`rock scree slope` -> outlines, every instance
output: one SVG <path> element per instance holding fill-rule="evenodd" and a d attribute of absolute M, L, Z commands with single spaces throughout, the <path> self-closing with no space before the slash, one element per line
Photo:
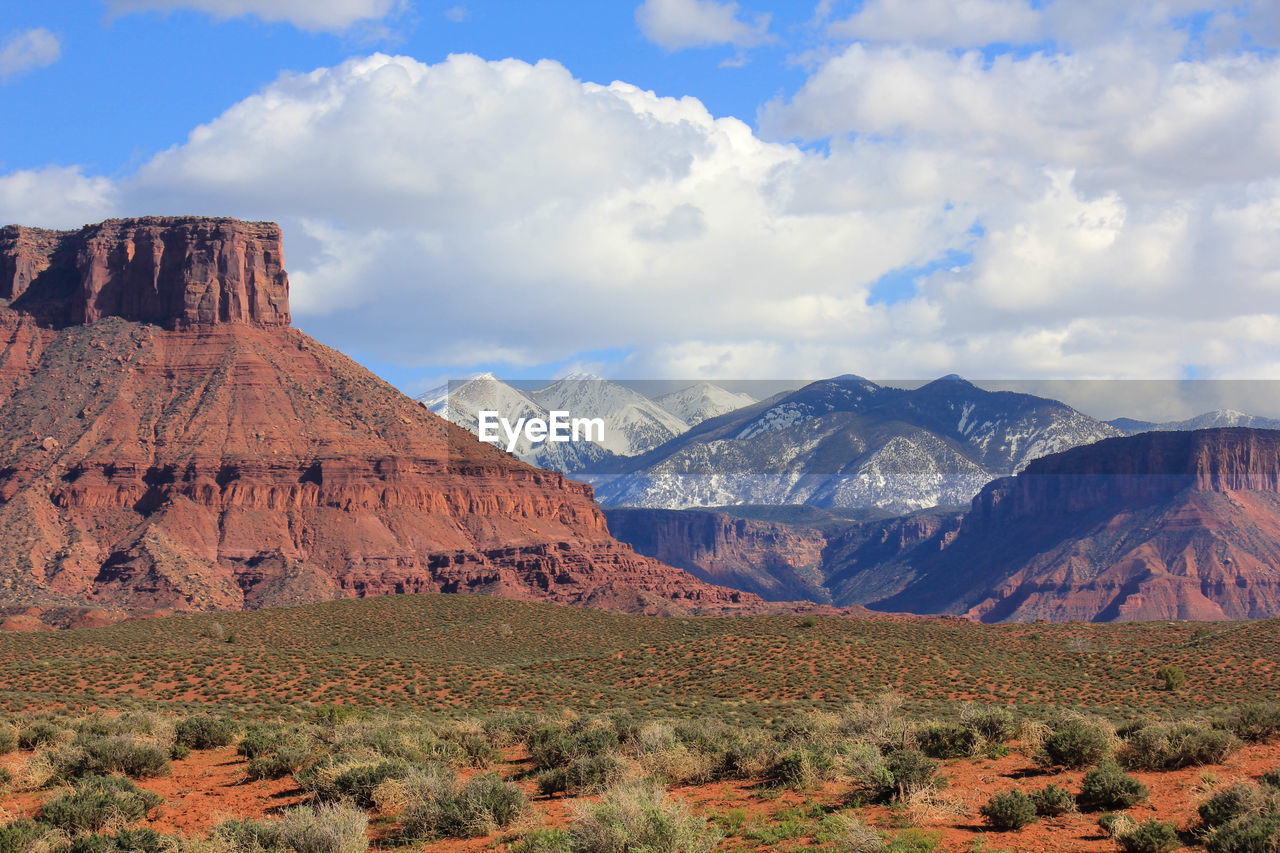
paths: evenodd
<path fill-rule="evenodd" d="M 755 596 L 711 585 L 635 552 L 611 537 L 589 486 L 525 465 L 429 412 L 344 356 L 291 327 L 280 230 L 276 224 L 184 217 L 113 220 L 68 232 L 10 226 L 0 231 L 0 616 L 12 628 L 99 623 L 130 614 L 261 607 L 396 592 L 467 592 L 649 613 L 715 611 L 758 606 Z"/>

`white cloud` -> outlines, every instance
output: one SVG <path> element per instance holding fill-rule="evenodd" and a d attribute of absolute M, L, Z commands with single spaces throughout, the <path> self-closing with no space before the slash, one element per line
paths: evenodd
<path fill-rule="evenodd" d="M 48 66 L 58 61 L 61 55 L 61 42 L 55 34 L 44 28 L 32 28 L 9 36 L 0 47 L 0 82 L 7 82 L 9 78 L 23 72 Z"/>
<path fill-rule="evenodd" d="M 103 177 L 87 177 L 76 167 L 51 167 L 35 170 L 23 170 L 0 175 L 0 223 L 42 227 L 71 228 L 98 221 L 118 212 L 117 191 L 112 181 Z"/>
<path fill-rule="evenodd" d="M 970 46 L 997 43 L 1022 43 L 1039 39 L 1042 23 L 1041 13 L 1026 0 L 869 0 L 851 17 L 829 24 L 829 35 L 857 40 L 878 41 L 911 41 L 918 44 L 940 46 Z"/>
<path fill-rule="evenodd" d="M 312 31 L 342 32 L 360 23 L 381 21 L 404 6 L 404 0 L 106 0 L 113 14 L 125 14 L 143 11 L 159 11 L 166 12 L 181 9 L 191 9 L 207 13 L 219 19 L 225 19 L 252 16 L 267 22 L 286 22 L 301 29 Z"/>
<path fill-rule="evenodd" d="M 738 3 L 713 0 L 645 0 L 635 10 L 636 21 L 646 38 L 669 50 L 730 44 L 742 48 L 760 45 L 771 40 L 769 33 L 770 16 L 766 14 L 757 15 L 753 24 L 740 20 Z"/>
<path fill-rule="evenodd" d="M 698 100 L 659 97 L 626 84 L 584 84 L 558 63 L 454 57 L 434 65 L 382 54 L 280 79 L 228 110 L 115 185 L 68 169 L 0 178 L 0 212 L 31 225 L 72 215 L 39 207 L 80 193 L 79 211 L 213 212 L 282 221 L 299 325 L 329 343 L 382 361 L 470 370 L 479 363 L 542 364 L 592 358 L 591 351 L 631 348 L 630 375 L 794 378 L 844 373 L 906 377 L 958 372 L 979 377 L 1180 376 L 1188 364 L 1213 375 L 1265 375 L 1280 367 L 1275 335 L 1280 319 L 1280 165 L 1276 158 L 1276 59 L 1220 56 L 1166 63 L 1141 51 L 1108 45 L 1071 55 L 996 59 L 915 48 L 854 45 L 819 68 L 796 96 L 765 111 L 769 132 L 833 138 L 821 153 L 763 138 L 737 119 L 713 117 Z M 922 268 L 908 297 L 889 305 L 872 299 L 879 279 Z"/>

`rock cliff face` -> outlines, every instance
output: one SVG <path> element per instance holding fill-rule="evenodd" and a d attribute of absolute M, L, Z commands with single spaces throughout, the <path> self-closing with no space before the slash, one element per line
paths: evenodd
<path fill-rule="evenodd" d="M 0 615 L 13 619 L 80 612 L 87 606 L 111 613 L 244 608 L 396 592 L 470 592 L 643 612 L 682 612 L 753 607 L 758 598 L 713 586 L 634 552 L 612 538 L 588 486 L 527 466 L 427 411 L 343 356 L 291 328 L 279 229 L 271 224 L 185 218 L 117 220 L 69 233 L 7 227 L 0 242 L 0 287 L 11 305 L 0 307 Z"/>
<path fill-rule="evenodd" d="M 821 570 L 828 538 L 818 529 L 736 517 L 705 510 L 674 510 L 618 508 L 604 510 L 611 532 L 641 553 L 686 570 L 708 582 L 748 591 L 771 601 L 809 600 L 819 603 L 831 603 L 831 597 L 824 588 Z"/>
<path fill-rule="evenodd" d="M 272 223 L 248 223 L 225 219 L 151 217 L 131 220 L 113 220 L 67 232 L 9 226 L 0 231 L 0 299 L 8 300 L 12 307 L 55 327 L 91 323 L 108 316 L 170 327 L 232 323 L 272 326 L 289 325 L 288 282 L 283 266 L 280 228 Z"/>
<path fill-rule="evenodd" d="M 1280 617 L 1280 431 L 1228 428 L 1183 432 L 1155 432 L 1108 440 L 1036 460 L 1017 476 L 992 482 L 976 497 L 953 541 L 915 562 L 915 580 L 903 590 L 872 605 L 884 609 L 967 614 L 985 621 L 1045 619 L 1099 621 L 1153 619 L 1235 619 Z"/>

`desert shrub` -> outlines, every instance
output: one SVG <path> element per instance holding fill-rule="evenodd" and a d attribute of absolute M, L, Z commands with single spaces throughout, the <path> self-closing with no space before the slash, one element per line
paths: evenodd
<path fill-rule="evenodd" d="M 948 723 L 939 723 L 927 726 L 917 733 L 918 746 L 923 753 L 933 758 L 946 759 L 967 757 L 976 754 L 982 745 L 984 739 L 976 730 L 960 724 Z"/>
<path fill-rule="evenodd" d="M 1120 766 L 1113 761 L 1108 760 L 1086 773 L 1082 785 L 1079 801 L 1082 806 L 1092 809 L 1126 809 L 1145 801 L 1149 793 L 1148 789 L 1138 780 L 1123 771 Z"/>
<path fill-rule="evenodd" d="M 612 790 L 599 802 L 584 805 L 569 828 L 571 848 L 575 853 L 633 853 L 637 851 L 662 851 L 666 853 L 709 853 L 717 847 L 721 839 L 719 832 L 704 820 L 691 814 L 683 804 L 667 798 L 659 787 L 648 783 L 634 783 L 620 786 Z"/>
<path fill-rule="evenodd" d="M 292 851 L 296 853 L 365 853 L 368 848 L 367 832 L 368 816 L 364 811 L 344 803 L 296 807 L 285 811 L 280 821 L 231 820 L 215 827 L 214 834 L 237 853 L 262 853 L 266 851 Z"/>
<path fill-rule="evenodd" d="M 990 827 L 998 831 L 1018 830 L 1036 821 L 1038 814 L 1035 802 L 1026 794 L 1016 790 L 994 794 L 979 810 Z"/>
<path fill-rule="evenodd" d="M 1153 770 L 1169 770 L 1198 765 L 1219 763 L 1240 747 L 1240 741 L 1230 732 L 1206 727 L 1195 723 L 1147 725 L 1130 733 L 1121 755 L 1124 765 L 1131 768 Z"/>
<path fill-rule="evenodd" d="M 936 776 L 937 763 L 916 749 L 908 748 L 895 750 L 885 756 L 885 766 L 893 778 L 893 785 L 899 799 L 904 800 L 916 793 L 936 787 L 938 783 Z"/>
<path fill-rule="evenodd" d="M 503 781 L 495 772 L 474 776 L 458 790 L 438 779 L 433 779 L 404 810 L 401 817 L 401 835 L 407 841 L 418 841 L 442 838 L 461 838 L 481 836 L 514 822 L 527 807 L 527 798 L 517 786 Z"/>
<path fill-rule="evenodd" d="M 1106 813 L 1099 816 L 1098 825 L 1105 835 L 1114 838 L 1118 838 L 1134 830 L 1138 824 L 1129 815 L 1121 813 Z"/>
<path fill-rule="evenodd" d="M 523 835 L 508 847 L 511 853 L 572 853 L 572 840 L 566 829 L 556 828 L 534 830 Z"/>
<path fill-rule="evenodd" d="M 1013 712 L 1006 708 L 968 704 L 961 709 L 960 718 L 962 724 L 979 735 L 982 739 L 991 744 L 1004 744 L 1013 739 L 1018 733 L 1018 721 Z"/>
<path fill-rule="evenodd" d="M 246 774 L 253 779 L 277 779 L 297 773 L 306 765 L 310 758 L 310 753 L 305 747 L 285 745 L 266 753 L 258 755 L 249 761 L 246 767 Z"/>
<path fill-rule="evenodd" d="M 18 746 L 23 749 L 34 749 L 44 746 L 49 746 L 70 740 L 73 735 L 71 731 L 46 720 L 38 720 L 19 730 L 17 737 Z"/>
<path fill-rule="evenodd" d="M 318 802 L 329 803 L 350 800 L 362 808 L 373 807 L 372 795 L 375 788 L 389 778 L 407 778 L 414 770 L 413 766 L 403 761 L 382 759 L 364 760 L 349 758 L 342 754 L 336 754 L 296 774 L 295 779 L 303 788 L 311 793 Z"/>
<path fill-rule="evenodd" d="M 799 625 L 803 628 L 811 628 L 815 627 L 820 623 L 816 616 L 812 615 L 807 615 L 801 619 Z"/>
<path fill-rule="evenodd" d="M 889 847 L 882 833 L 857 818 L 843 818 L 833 834 L 832 841 L 838 853 L 888 853 Z"/>
<path fill-rule="evenodd" d="M 31 853 L 46 846 L 46 842 L 51 834 L 49 828 L 29 819 L 21 819 L 10 823 L 0 826 L 0 853 Z"/>
<path fill-rule="evenodd" d="M 577 792 L 592 792 L 604 790 L 620 781 L 626 770 L 626 764 L 617 756 L 610 754 L 591 756 L 573 761 L 566 767 L 559 767 L 543 771 L 537 775 L 540 792 L 547 795 L 572 791 Z"/>
<path fill-rule="evenodd" d="M 1266 771 L 1261 775 L 1260 780 L 1262 784 L 1272 788 L 1280 789 L 1280 768 Z"/>
<path fill-rule="evenodd" d="M 889 769 L 880 750 L 871 744 L 861 743 L 855 745 L 846 759 L 845 769 L 852 782 L 852 793 L 856 799 L 871 802 L 878 802 L 891 799 L 895 791 L 893 774 Z"/>
<path fill-rule="evenodd" d="M 7 724 L 0 724 L 0 755 L 6 754 L 12 752 L 18 748 L 18 734 L 16 730 Z"/>
<path fill-rule="evenodd" d="M 0 767 L 0 793 L 4 793 L 7 792 L 14 781 L 14 773 L 7 768 Z"/>
<path fill-rule="evenodd" d="M 1233 709 L 1215 722 L 1216 727 L 1229 731 L 1244 741 L 1252 743 L 1268 740 L 1280 732 L 1280 703 L 1250 703 Z"/>
<path fill-rule="evenodd" d="M 1171 825 L 1155 818 L 1151 818 L 1116 836 L 1120 848 L 1127 853 L 1168 853 L 1182 846 L 1175 828 Z"/>
<path fill-rule="evenodd" d="M 168 848 L 169 839 L 148 827 L 138 829 L 123 829 L 113 835 L 97 834 L 82 835 L 71 840 L 68 853 L 157 853 Z"/>
<path fill-rule="evenodd" d="M 771 740 L 758 731 L 751 730 L 743 731 L 739 730 L 723 738 L 715 763 L 711 770 L 712 777 L 718 779 L 736 779 L 751 778 L 763 775 L 774 762 L 776 754 L 776 747 Z"/>
<path fill-rule="evenodd" d="M 1258 786 L 1245 782 L 1241 782 L 1217 791 L 1197 807 L 1202 822 L 1206 827 L 1213 828 L 1223 826 L 1244 815 L 1260 811 L 1264 807 L 1265 799 L 1262 791 Z"/>
<path fill-rule="evenodd" d="M 1034 792 L 1030 796 L 1035 806 L 1036 812 L 1039 816 L 1051 817 L 1074 812 L 1076 808 L 1075 796 L 1068 790 L 1050 784 Z"/>
<path fill-rule="evenodd" d="M 1187 677 L 1183 667 L 1176 665 L 1162 665 L 1156 672 L 1156 679 L 1160 689 L 1168 691 L 1176 691 L 1182 688 L 1186 683 Z"/>
<path fill-rule="evenodd" d="M 155 743 L 140 740 L 131 735 L 113 735 L 104 737 L 90 737 L 53 753 L 49 756 L 55 778 L 67 780 L 88 776 L 120 773 L 133 778 L 150 778 L 167 774 L 169 770 L 169 750 Z"/>
<path fill-rule="evenodd" d="M 874 744 L 882 750 L 904 747 L 907 743 L 911 724 L 901 716 L 902 697 L 894 692 L 879 695 L 871 704 L 852 704 L 842 712 L 837 721 L 838 732 L 849 738 Z"/>
<path fill-rule="evenodd" d="M 1272 812 L 1264 812 L 1245 815 L 1217 829 L 1207 840 L 1206 847 L 1209 853 L 1274 853 L 1280 849 L 1280 813 Z"/>
<path fill-rule="evenodd" d="M 237 754 L 250 760 L 275 750 L 286 744 L 297 743 L 305 745 L 305 738 L 300 732 L 278 725 L 261 724 L 251 726 L 246 730 L 237 745 Z"/>
<path fill-rule="evenodd" d="M 525 740 L 531 757 L 538 769 L 550 769 L 569 764 L 572 760 L 614 751 L 621 745 L 618 736 L 613 727 L 593 726 L 574 731 L 556 725 L 544 724 L 533 729 Z"/>
<path fill-rule="evenodd" d="M 237 727 L 233 722 L 224 718 L 203 714 L 185 718 L 178 722 L 175 729 L 175 741 L 191 749 L 204 750 L 225 747 L 233 742 L 237 733 Z"/>
<path fill-rule="evenodd" d="M 831 754 L 820 749 L 807 748 L 791 750 L 780 755 L 766 773 L 765 778 L 770 785 L 783 788 L 801 789 L 810 787 L 821 779 L 828 777 L 835 767 L 835 761 Z"/>
<path fill-rule="evenodd" d="M 1080 719 L 1069 719 L 1058 726 L 1044 740 L 1041 746 L 1041 762 L 1048 766 L 1077 769 L 1096 764 L 1111 753 L 1111 736 L 1101 725 Z"/>
<path fill-rule="evenodd" d="M 128 779 L 108 776 L 91 776 L 78 781 L 73 791 L 50 800 L 44 804 L 40 817 L 42 822 L 69 832 L 97 832 L 113 820 L 119 819 L 129 822 L 139 819 L 162 801 L 158 795 L 141 789 Z"/>

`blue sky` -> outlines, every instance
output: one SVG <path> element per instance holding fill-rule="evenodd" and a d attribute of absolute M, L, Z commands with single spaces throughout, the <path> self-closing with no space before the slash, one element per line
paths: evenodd
<path fill-rule="evenodd" d="M 1098 378 L 1275 377 L 1280 361 L 1280 81 L 1274 3 L 981 0 L 510 2 L 340 0 L 56 0 L 16 5 L 0 27 L 0 115 L 11 130 L 0 141 L 0 220 L 68 228 L 109 216 L 191 213 L 274 219 L 284 224 L 297 325 L 410 391 L 482 369 L 513 377 L 549 376 L 581 368 L 619 377 L 802 378 L 848 373 L 906 377 Z"/>

